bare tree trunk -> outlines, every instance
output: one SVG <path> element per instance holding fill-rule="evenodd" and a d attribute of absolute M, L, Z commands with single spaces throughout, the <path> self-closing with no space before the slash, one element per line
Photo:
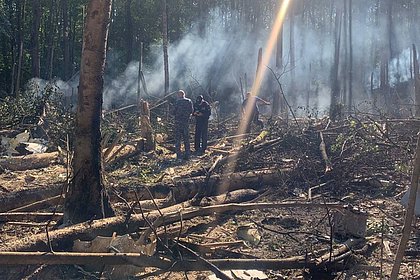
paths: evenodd
<path fill-rule="evenodd" d="M 415 115 L 416 117 L 420 117 L 420 81 L 419 68 L 419 64 L 417 58 L 417 54 L 416 47 L 413 43 L 413 63 L 414 87 L 416 106 L 415 111 Z"/>
<path fill-rule="evenodd" d="M 138 76 L 137 93 L 137 102 L 140 102 L 141 98 L 141 92 L 142 74 L 143 56 L 143 42 L 140 42 L 140 47 L 139 64 Z"/>
<path fill-rule="evenodd" d="M 169 75 L 168 54 L 168 34 L 167 13 L 167 2 L 166 0 L 162 0 L 162 26 L 163 42 L 163 46 L 164 66 L 164 73 L 165 89 L 165 93 L 166 95 L 169 91 Z"/>
<path fill-rule="evenodd" d="M 15 96 L 19 95 L 21 79 L 22 67 L 23 56 L 24 48 L 23 50 L 24 40 L 24 33 L 23 35 L 25 16 L 25 6 L 26 2 L 25 0 L 21 0 L 18 5 L 19 9 L 18 10 L 18 16 L 17 14 L 18 20 L 18 61 L 16 78 L 15 91 Z"/>
<path fill-rule="evenodd" d="M 277 40 L 276 57 L 276 68 L 279 72 L 283 66 L 283 23 L 278 34 Z M 279 116 L 280 106 L 281 93 L 279 89 L 272 89 L 273 100 L 272 107 L 272 116 Z M 278 11 L 278 7 L 274 7 L 274 11 Z"/>
<path fill-rule="evenodd" d="M 289 6 L 290 12 L 290 57 L 291 75 L 290 90 L 291 104 L 292 106 L 296 106 L 297 98 L 297 94 L 295 91 L 296 87 L 295 86 L 295 74 L 296 62 L 295 49 L 294 28 L 295 22 L 294 17 L 295 19 L 294 5 L 295 5 L 294 1 L 291 1 Z"/>
<path fill-rule="evenodd" d="M 140 109 L 140 117 L 139 121 L 140 127 L 140 134 L 143 139 L 144 137 L 143 144 L 143 150 L 146 151 L 150 151 L 155 149 L 155 143 L 153 130 L 150 121 L 150 111 L 148 102 L 141 100 L 139 105 Z"/>
<path fill-rule="evenodd" d="M 259 48 L 258 52 L 257 61 L 256 73 L 256 77 L 255 78 L 257 79 L 259 74 L 258 74 L 260 70 L 262 59 L 262 48 Z"/>
<path fill-rule="evenodd" d="M 344 50 L 341 69 L 342 69 L 342 73 L 344 73 L 341 78 L 342 80 L 342 95 L 341 102 L 343 105 L 343 107 L 347 108 L 348 94 L 348 61 L 349 57 L 348 52 L 348 45 L 349 41 L 348 34 L 348 0 L 343 0 L 343 46 Z"/>
<path fill-rule="evenodd" d="M 53 79 L 52 78 L 53 69 L 54 49 L 54 44 L 53 40 L 55 32 L 56 32 L 55 25 L 53 19 L 55 15 L 55 1 L 51 0 L 50 3 L 48 19 L 49 30 L 47 33 L 46 39 L 47 51 L 47 56 L 46 60 L 47 68 L 46 74 L 49 80 Z"/>
<path fill-rule="evenodd" d="M 277 39 L 276 57 L 276 66 L 278 69 L 283 67 L 283 30 L 283 23 L 282 26 L 279 32 Z"/>
<path fill-rule="evenodd" d="M 76 122 L 73 168 L 74 177 L 66 196 L 64 215 L 64 224 L 72 224 L 88 220 L 112 216 L 114 214 L 104 187 L 101 172 L 101 151 L 100 142 L 101 138 L 100 121 L 102 106 L 103 74 L 105 63 L 107 39 L 111 7 L 111 0 L 91 0 L 88 5 L 84 31 L 83 49 L 82 53 Z"/>
<path fill-rule="evenodd" d="M 125 13 L 126 17 L 125 18 L 125 22 L 126 34 L 125 38 L 126 46 L 126 63 L 128 63 L 132 61 L 133 54 L 132 50 L 133 46 L 133 27 L 131 10 L 131 6 L 132 0 L 126 0 Z"/>
<path fill-rule="evenodd" d="M 380 79 L 380 84 L 381 94 L 384 96 L 387 113 L 390 114 L 393 112 L 392 103 L 392 98 L 390 93 L 389 76 L 389 70 L 388 66 L 391 55 L 391 44 L 390 40 L 391 32 L 391 21 L 392 17 L 391 14 L 392 0 L 388 0 L 384 3 L 385 8 L 384 12 L 387 20 L 386 25 L 385 33 L 384 35 L 388 37 L 387 43 L 382 46 L 381 56 Z"/>
<path fill-rule="evenodd" d="M 348 65 L 349 69 L 348 75 L 349 73 L 349 79 L 348 100 L 348 108 L 350 113 L 351 113 L 353 105 L 353 38 L 352 17 L 352 9 L 353 5 L 352 4 L 352 0 L 349 0 L 349 51 L 349 61 Z"/>
<path fill-rule="evenodd" d="M 340 87 L 338 78 L 339 74 L 340 56 L 341 29 L 342 15 L 342 10 L 337 10 L 335 22 L 335 44 L 334 61 L 331 73 L 331 78 L 332 88 L 331 97 L 330 110 L 329 115 L 331 120 L 334 121 L 338 118 L 340 114 L 340 110 L 338 102 L 340 98 Z"/>
<path fill-rule="evenodd" d="M 396 280 L 398 277 L 400 267 L 410 235 L 412 226 L 416 201 L 416 197 L 418 192 L 418 188 L 420 175 L 420 133 L 418 134 L 417 145 L 415 155 L 413 172 L 411 180 L 410 192 L 408 202 L 407 208 L 404 221 L 403 231 L 395 258 L 390 278 L 392 280 Z"/>
<path fill-rule="evenodd" d="M 32 44 L 31 49 L 32 75 L 34 77 L 40 77 L 40 67 L 39 44 L 39 32 L 41 16 L 41 11 L 40 0 L 32 0 L 32 19 L 33 17 L 32 25 L 32 29 L 31 40 Z"/>
<path fill-rule="evenodd" d="M 65 80 L 69 79 L 71 74 L 70 71 L 70 45 L 69 32 L 70 34 L 69 25 L 69 13 L 68 0 L 62 0 L 62 12 L 63 20 L 62 25 L 63 39 L 63 52 L 64 62 L 63 60 L 64 71 L 63 76 Z"/>

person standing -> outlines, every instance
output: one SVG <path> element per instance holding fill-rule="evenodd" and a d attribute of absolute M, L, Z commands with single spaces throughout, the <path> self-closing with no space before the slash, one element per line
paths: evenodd
<path fill-rule="evenodd" d="M 267 101 L 257 96 L 251 94 L 251 92 L 247 92 L 246 97 L 243 102 L 242 105 L 242 110 L 243 118 L 247 118 L 248 122 L 246 128 L 246 133 L 250 133 L 251 124 L 252 122 L 261 127 L 261 129 L 265 127 L 264 126 L 263 122 L 259 119 L 259 112 L 258 103 L 262 103 L 264 105 L 270 105 L 270 102 Z M 249 101 L 251 104 L 247 105 Z M 249 113 L 249 118 L 248 116 Z"/>
<path fill-rule="evenodd" d="M 174 133 L 175 135 L 175 148 L 177 156 L 177 159 L 183 159 L 188 160 L 190 156 L 189 128 L 189 123 L 191 115 L 193 112 L 193 104 L 190 99 L 185 97 L 185 93 L 183 90 L 179 90 L 177 94 L 178 99 L 176 100 L 174 109 L 175 121 Z M 181 139 L 184 144 L 184 154 L 182 157 L 181 148 Z"/>
<path fill-rule="evenodd" d="M 200 154 L 204 153 L 207 147 L 208 133 L 208 121 L 211 114 L 211 109 L 209 103 L 204 99 L 202 95 L 199 95 L 196 99 L 194 106 L 194 111 L 193 115 L 196 117 L 195 136 L 194 146 L 196 154 Z"/>

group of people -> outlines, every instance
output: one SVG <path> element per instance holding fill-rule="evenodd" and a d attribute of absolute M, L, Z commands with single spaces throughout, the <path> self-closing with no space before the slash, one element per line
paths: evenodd
<path fill-rule="evenodd" d="M 175 133 L 175 146 L 177 157 L 177 159 L 183 159 L 188 160 L 191 154 L 189 138 L 189 121 L 192 114 L 196 118 L 194 144 L 194 150 L 196 154 L 203 154 L 207 148 L 208 130 L 208 121 L 211 114 L 211 109 L 209 103 L 204 99 L 202 95 L 198 95 L 194 104 L 189 98 L 186 98 L 184 90 L 180 90 L 177 94 L 178 99 L 176 101 L 174 110 L 175 120 L 174 135 Z M 184 154 L 181 153 L 181 140 L 184 144 Z"/>
<path fill-rule="evenodd" d="M 191 152 L 189 137 L 189 123 L 191 115 L 195 117 L 194 152 L 199 155 L 204 153 L 207 149 L 208 131 L 208 123 L 211 112 L 211 108 L 208 102 L 200 94 L 196 99 L 194 103 L 188 98 L 183 90 L 179 90 L 177 93 L 177 98 L 174 109 L 175 123 L 174 129 L 175 143 L 175 147 L 177 159 L 189 160 Z M 252 122 L 263 128 L 263 122 L 259 118 L 259 112 L 258 103 L 269 105 L 270 103 L 248 92 L 247 95 L 242 104 L 242 113 L 248 121 L 246 127 L 246 132 L 249 132 L 251 123 Z M 181 141 L 184 145 L 184 153 L 181 152 Z"/>

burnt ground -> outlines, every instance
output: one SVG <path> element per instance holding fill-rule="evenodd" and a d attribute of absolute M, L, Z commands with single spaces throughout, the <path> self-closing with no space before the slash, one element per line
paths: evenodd
<path fill-rule="evenodd" d="M 177 162 L 174 157 L 171 137 L 166 137 L 165 129 L 160 127 L 157 150 L 116 161 L 103 172 L 108 186 L 115 190 L 122 186 L 136 186 L 147 183 L 162 182 L 205 175 L 205 171 L 219 155 L 224 155 L 243 147 L 231 171 L 235 172 L 266 169 L 277 170 L 288 168 L 293 169 L 274 184 L 266 185 L 262 182 L 252 188 L 260 190 L 260 195 L 251 202 L 281 203 L 287 201 L 319 203 L 336 203 L 358 207 L 368 214 L 365 241 L 340 263 L 347 266 L 347 270 L 330 269 L 326 271 L 305 269 L 263 270 L 269 279 L 385 279 L 389 277 L 401 233 L 405 209 L 400 204 L 400 199 L 409 186 L 415 148 L 420 122 L 415 120 L 375 120 L 361 116 L 332 123 L 327 119 L 312 120 L 308 119 L 290 120 L 265 120 L 267 135 L 262 139 L 252 142 L 262 132 L 257 129 L 240 141 L 233 137 L 237 126 L 237 120 L 233 118 L 223 122 L 212 122 L 210 130 L 210 148 L 204 155 L 194 156 L 188 161 Z M 332 236 L 331 208 L 298 208 L 239 211 L 197 218 L 183 222 L 177 239 L 196 244 L 231 242 L 227 245 L 201 255 L 205 258 L 283 258 L 297 256 L 320 256 L 352 236 Z M 6 171 L 0 174 L 0 195 L 66 181 L 67 168 L 63 165 L 53 165 L 42 169 L 21 171 Z M 3 267 L 0 279 L 99 279 L 101 274 L 81 266 L 67 265 Z M 45 232 L 44 227 L 18 225 L 11 223 L 1 223 L 0 228 L 0 246 L 33 234 Z M 400 279 L 420 279 L 419 257 L 405 257 L 400 272 Z M 183 273 L 165 272 L 158 276 L 151 276 L 145 279 L 205 279 L 211 272 L 189 272 Z M 238 236 L 238 230 L 245 227 L 252 229 L 254 240 Z M 418 240 L 413 232 L 407 250 L 419 251 Z M 119 215 L 129 210 L 122 201 L 113 203 Z M 319 148 L 323 138 L 329 160 L 323 158 Z M 228 170 L 226 164 L 216 167 L 213 174 L 222 174 Z M 128 142 L 137 136 L 135 131 L 131 134 L 127 133 L 121 142 Z M 179 223 L 167 227 L 180 228 Z M 273 143 L 258 148 L 262 143 Z M 111 124 L 107 130 L 116 129 Z M 131 277 L 140 280 L 140 275 Z M 51 211 L 53 207 L 42 211 Z"/>

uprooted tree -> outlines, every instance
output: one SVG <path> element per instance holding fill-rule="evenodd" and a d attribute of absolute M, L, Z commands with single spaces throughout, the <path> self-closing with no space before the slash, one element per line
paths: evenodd
<path fill-rule="evenodd" d="M 64 223 L 72 224 L 88 220 L 112 216 L 113 211 L 104 187 L 101 172 L 101 137 L 100 124 L 102 105 L 103 74 L 104 70 L 106 53 L 106 45 L 110 15 L 111 7 L 111 0 L 91 0 L 88 6 L 83 40 L 83 49 L 81 63 L 80 79 L 78 91 L 78 104 L 76 118 L 76 127 L 74 147 L 73 172 L 73 179 L 66 194 L 64 217 Z"/>

